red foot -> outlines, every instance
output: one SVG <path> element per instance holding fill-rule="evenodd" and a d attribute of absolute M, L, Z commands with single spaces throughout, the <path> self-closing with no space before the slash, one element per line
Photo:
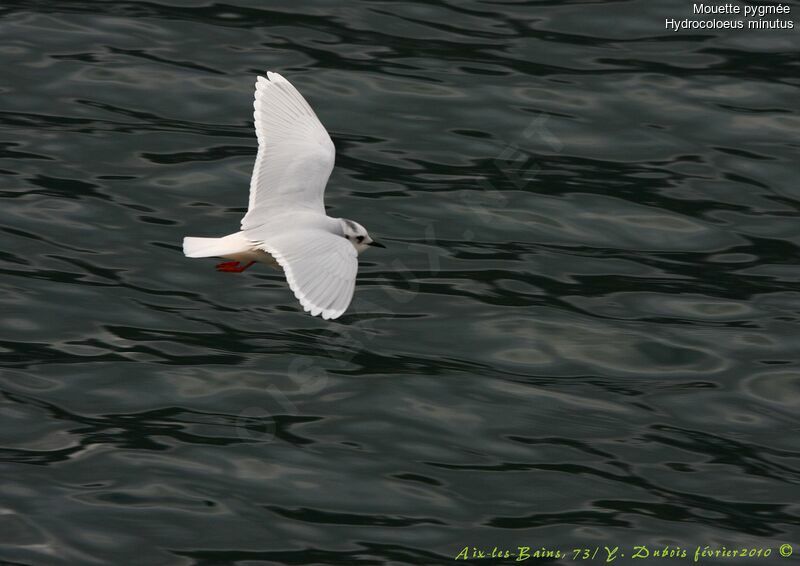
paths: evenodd
<path fill-rule="evenodd" d="M 254 264 L 256 262 L 252 261 L 244 265 L 240 265 L 239 261 L 231 261 L 217 264 L 216 267 L 217 271 L 224 272 L 236 273 L 240 273 L 244 271 Z"/>

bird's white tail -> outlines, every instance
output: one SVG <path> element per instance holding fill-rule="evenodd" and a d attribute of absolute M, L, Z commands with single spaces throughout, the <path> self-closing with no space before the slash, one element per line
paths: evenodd
<path fill-rule="evenodd" d="M 211 257 L 223 257 L 233 254 L 247 251 L 252 248 L 252 244 L 240 233 L 236 233 L 220 238 L 185 237 L 183 241 L 183 250 L 185 255 L 192 258 Z"/>

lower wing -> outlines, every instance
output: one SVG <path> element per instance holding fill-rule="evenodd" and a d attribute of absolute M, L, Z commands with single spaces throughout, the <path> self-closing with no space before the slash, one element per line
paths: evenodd
<path fill-rule="evenodd" d="M 358 267 L 357 254 L 353 246 L 347 239 L 319 229 L 299 229 L 281 233 L 274 237 L 268 237 L 257 246 L 272 255 L 284 271 L 290 287 L 305 310 L 314 316 L 320 315 L 325 319 L 336 319 L 344 313 L 352 299 Z"/>

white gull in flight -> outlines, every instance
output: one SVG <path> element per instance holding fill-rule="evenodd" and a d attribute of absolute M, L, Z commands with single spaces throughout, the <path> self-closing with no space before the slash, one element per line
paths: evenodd
<path fill-rule="evenodd" d="M 334 165 L 335 148 L 327 132 L 305 99 L 287 80 L 277 73 L 268 72 L 266 78 L 259 76 L 256 83 L 254 109 L 255 126 L 259 147 L 250 184 L 249 205 L 238 232 L 219 238 L 186 237 L 183 241 L 183 253 L 190 258 L 219 257 L 233 260 L 216 265 L 219 271 L 239 273 L 258 262 L 282 267 L 289 285 L 306 312 L 327 319 L 335 319 L 343 314 L 352 300 L 358 266 L 357 255 L 371 246 L 385 247 L 372 239 L 363 226 L 351 220 L 328 217 L 324 205 L 324 190 Z"/>

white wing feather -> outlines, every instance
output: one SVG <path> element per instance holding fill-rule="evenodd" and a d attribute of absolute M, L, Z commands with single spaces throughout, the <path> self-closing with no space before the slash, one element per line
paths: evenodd
<path fill-rule="evenodd" d="M 267 78 L 259 76 L 256 85 L 254 108 L 255 126 L 259 147 L 251 180 L 248 210 L 242 221 L 242 230 L 255 228 L 265 223 L 274 215 L 297 209 L 308 210 L 324 214 L 324 190 L 335 162 L 335 148 L 327 132 L 305 99 L 287 80 L 277 73 L 267 72 Z"/>
<path fill-rule="evenodd" d="M 258 247 L 271 254 L 282 267 L 290 287 L 305 310 L 314 316 L 321 315 L 325 319 L 335 319 L 342 315 L 352 300 L 358 266 L 356 250 L 349 241 L 342 237 L 320 229 L 299 229 L 283 233 L 259 244 Z"/>

